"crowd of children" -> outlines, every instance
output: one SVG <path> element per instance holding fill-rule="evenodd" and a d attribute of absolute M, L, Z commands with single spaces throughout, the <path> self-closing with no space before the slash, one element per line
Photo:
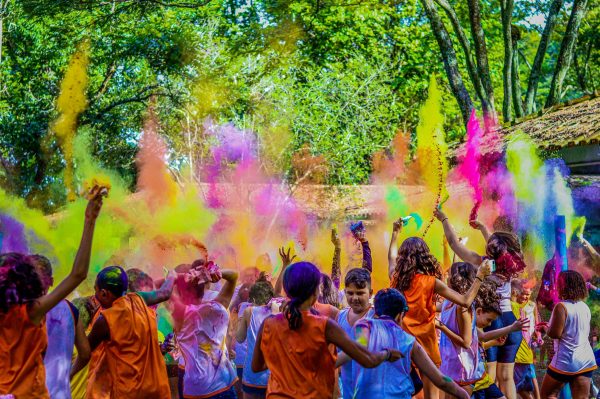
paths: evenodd
<path fill-rule="evenodd" d="M 446 273 L 420 237 L 406 237 L 396 251 L 396 243 L 404 222 L 394 222 L 388 255 L 390 287 L 373 293 L 371 250 L 361 223 L 350 228 L 364 250 L 362 267 L 351 269 L 341 279 L 340 246 L 336 230 L 331 233 L 335 248 L 331 274 L 322 273 L 312 262 L 296 261 L 284 247 L 279 251 L 284 266 L 273 286 L 270 276 L 252 268 L 239 272 L 221 269 L 205 257 L 177 267 L 155 282 L 139 269 L 124 270 L 121 266 L 107 266 L 95 276 L 94 295 L 69 301 L 65 298 L 87 278 L 95 224 L 102 206 L 102 189 L 94 187 L 86 210 L 82 239 L 70 274 L 53 289 L 52 266 L 42 255 L 7 253 L 0 255 L 0 399 L 54 398 L 192 398 L 196 399 L 327 398 L 490 398 L 525 399 L 558 398 L 568 384 L 572 399 L 588 399 L 596 360 L 589 341 L 591 314 L 585 302 L 589 289 L 597 289 L 574 270 L 557 273 L 556 294 L 549 320 L 543 321 L 532 297 L 536 282 L 521 278 L 526 268 L 518 237 L 508 229 L 489 233 L 481 223 L 472 220 L 472 225 L 482 231 L 487 243 L 484 256 L 465 247 L 440 209 L 436 213 L 451 248 L 462 261 L 455 262 Z M 534 349 L 542 345 L 545 336 L 553 340 L 555 349 L 541 385 L 537 384 Z M 158 338 L 157 305 L 161 304 L 172 317 L 173 335 Z M 178 360 L 177 384 L 171 384 L 164 356 L 168 352 Z"/>

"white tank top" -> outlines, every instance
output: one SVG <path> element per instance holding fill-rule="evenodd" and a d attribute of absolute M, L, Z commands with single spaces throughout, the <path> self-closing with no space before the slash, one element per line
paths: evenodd
<path fill-rule="evenodd" d="M 183 393 L 187 396 L 208 396 L 228 389 L 236 380 L 237 376 L 232 364 L 229 360 L 228 352 L 225 343 L 229 321 L 229 314 L 226 308 L 217 301 L 204 302 L 199 305 L 190 305 L 186 307 L 183 324 L 178 335 L 178 341 L 184 358 L 185 374 L 183 381 Z"/>
<path fill-rule="evenodd" d="M 567 316 L 561 337 L 562 338 L 554 340 L 554 347 L 555 353 L 553 358 L 549 367 L 555 371 L 565 374 L 575 374 L 593 370 L 597 367 L 593 351 L 589 341 L 591 317 L 591 313 L 589 308 L 585 302 L 581 301 L 575 303 L 568 301 L 563 301 L 555 306 L 564 306 L 567 312 Z"/>
<path fill-rule="evenodd" d="M 510 280 L 504 283 L 498 287 L 497 292 L 500 296 L 500 300 L 499 304 L 502 312 L 512 312 L 511 299 L 511 284 Z"/>
<path fill-rule="evenodd" d="M 51 398 L 71 399 L 70 379 L 70 375 L 75 336 L 75 320 L 74 315 L 69 305 L 66 300 L 62 300 L 46 314 L 46 322 L 48 341 L 48 346 L 44 359 L 44 363 L 46 371 L 46 384 Z"/>

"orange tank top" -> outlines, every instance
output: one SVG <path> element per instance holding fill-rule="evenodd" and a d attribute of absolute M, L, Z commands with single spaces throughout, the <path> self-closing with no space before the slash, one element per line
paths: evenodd
<path fill-rule="evenodd" d="M 105 347 L 107 367 L 112 382 L 111 397 L 118 398 L 144 399 L 153 398 L 159 399 L 171 397 L 165 362 L 160 351 L 157 333 L 156 313 L 150 309 L 139 295 L 135 293 L 130 293 L 114 301 L 112 308 L 101 311 L 110 329 L 110 340 L 105 343 Z"/>
<path fill-rule="evenodd" d="M 290 330 L 286 319 L 282 313 L 264 320 L 261 347 L 264 356 L 265 362 L 271 373 L 267 389 L 267 398 L 292 398 L 313 399 L 332 398 L 336 378 L 334 373 L 336 357 L 329 349 L 325 336 L 327 317 L 315 315 L 305 310 L 302 314 L 302 324 L 298 330 Z"/>
<path fill-rule="evenodd" d="M 435 323 L 436 307 L 434 299 L 436 277 L 416 273 L 409 289 L 404 292 L 409 308 L 403 319 L 402 326 L 406 331 L 413 335 L 429 356 L 436 365 L 441 365 L 441 357 L 435 327 Z"/>
<path fill-rule="evenodd" d="M 45 370 L 42 355 L 47 346 L 47 338 L 45 322 L 35 325 L 30 321 L 26 304 L 12 306 L 7 313 L 0 313 L 0 394 L 13 394 L 17 399 L 40 398 L 50 398 L 45 383 Z"/>

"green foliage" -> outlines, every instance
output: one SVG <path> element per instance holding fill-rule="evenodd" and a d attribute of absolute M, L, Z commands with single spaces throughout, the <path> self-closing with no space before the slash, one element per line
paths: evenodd
<path fill-rule="evenodd" d="M 425 99 L 430 74 L 435 73 L 443 91 L 447 138 L 451 142 L 462 140 L 464 129 L 458 107 L 449 90 L 438 48 L 419 1 L 291 0 L 226 0 L 211 2 L 192 0 L 127 0 L 112 2 L 61 0 L 13 0 L 0 14 L 4 24 L 0 71 L 0 185 L 49 212 L 59 208 L 65 200 L 62 172 L 64 161 L 51 130 L 59 84 L 70 57 L 78 43 L 86 37 L 91 43 L 89 106 L 79 122 L 91 135 L 92 151 L 101 166 L 117 170 L 132 184 L 135 180 L 135 155 L 140 132 L 150 101 L 155 101 L 162 132 L 171 147 L 171 167 L 177 174 L 194 167 L 208 155 L 203 127 L 207 118 L 257 132 L 265 169 L 291 178 L 291 155 L 307 145 L 311 154 L 325 158 L 328 168 L 327 182 L 348 184 L 368 182 L 373 152 L 386 148 L 397 131 L 414 132 L 419 108 Z M 501 104 L 503 50 L 500 18 L 497 2 L 481 0 L 491 72 L 497 104 Z M 578 54 L 581 67 L 587 59 L 586 80 L 591 91 L 598 87 L 598 0 L 590 0 L 590 11 L 582 25 Z M 541 27 L 532 22 L 545 12 L 538 2 L 518 2 L 513 22 L 523 31 L 520 45 L 524 59 L 533 60 Z M 564 11 L 550 47 L 539 92 L 548 91 L 553 59 L 559 50 L 561 33 L 569 13 Z M 575 97 L 584 92 L 572 67 L 569 72 L 567 97 Z M 464 25 L 468 26 L 468 10 L 465 2 L 451 1 Z M 457 52 L 462 73 L 467 76 L 461 51 Z M 525 75 L 526 61 L 519 64 Z M 456 50 L 460 46 L 452 34 Z M 474 92 L 467 79 L 467 90 Z"/>

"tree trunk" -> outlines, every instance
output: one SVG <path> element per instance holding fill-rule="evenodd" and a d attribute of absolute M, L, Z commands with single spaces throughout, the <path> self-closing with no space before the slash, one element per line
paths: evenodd
<path fill-rule="evenodd" d="M 546 102 L 546 107 L 552 106 L 559 102 L 562 94 L 562 86 L 571 62 L 575 48 L 580 24 L 586 12 L 587 0 L 574 0 L 572 9 L 564 36 L 562 41 L 559 55 L 557 60 L 549 93 Z"/>
<path fill-rule="evenodd" d="M 513 0 L 500 0 L 502 25 L 503 30 L 504 52 L 503 81 L 504 96 L 503 99 L 503 118 L 504 122 L 508 122 L 512 120 L 512 103 L 513 99 L 512 86 L 513 74 L 512 76 L 513 56 L 512 29 L 511 25 L 512 21 L 512 14 L 514 6 Z"/>
<path fill-rule="evenodd" d="M 512 83 L 513 105 L 515 112 L 515 117 L 520 118 L 524 117 L 523 106 L 523 97 L 521 91 L 521 80 L 519 76 L 519 40 L 514 40 L 513 54 L 512 77 L 511 81 Z M 512 27 L 513 31 L 514 32 L 515 27 Z"/>
<path fill-rule="evenodd" d="M 497 119 L 494 104 L 489 101 L 487 94 L 480 77 L 472 55 L 470 43 L 461 25 L 454 9 L 446 0 L 435 0 L 438 5 L 445 11 L 451 23 L 463 50 L 465 56 L 467 71 L 474 87 L 478 98 L 481 102 L 484 115 L 490 116 L 495 120 Z"/>
<path fill-rule="evenodd" d="M 469 7 L 470 25 L 472 35 L 474 43 L 475 54 L 479 75 L 486 93 L 489 104 L 494 104 L 494 95 L 489 70 L 487 51 L 484 33 L 481 22 L 481 14 L 479 0 L 468 0 L 467 2 Z"/>
<path fill-rule="evenodd" d="M 564 1 L 565 0 L 553 0 L 549 10 L 545 25 L 536 53 L 528 81 L 528 86 L 526 96 L 526 113 L 530 114 L 535 111 L 535 100 L 543 62 L 552 33 L 556 24 L 557 18 Z"/>
<path fill-rule="evenodd" d="M 429 19 L 432 30 L 440 48 L 441 53 L 446 73 L 452 92 L 458 103 L 465 125 L 469 119 L 471 111 L 474 107 L 470 96 L 465 86 L 458 68 L 458 63 L 455 51 L 452 42 L 432 0 L 421 0 L 427 15 Z"/>

